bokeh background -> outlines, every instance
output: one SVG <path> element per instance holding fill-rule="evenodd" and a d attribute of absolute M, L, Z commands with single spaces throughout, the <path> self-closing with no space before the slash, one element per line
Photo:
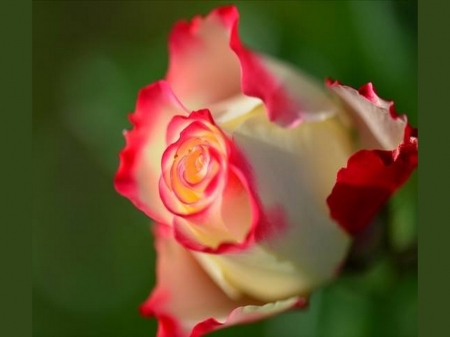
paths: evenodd
<path fill-rule="evenodd" d="M 118 162 L 118 153 L 124 144 L 122 130 L 130 127 L 126 115 L 133 110 L 138 89 L 165 76 L 167 62 L 167 37 L 174 22 L 198 14 L 207 14 L 212 8 L 228 3 L 217 1 L 34 1 L 33 6 L 33 153 L 34 159 L 33 232 L 33 336 L 38 337 L 107 337 L 155 336 L 156 321 L 139 317 L 138 306 L 148 295 L 154 284 L 155 257 L 148 219 L 114 191 L 112 181 Z M 240 30 L 243 41 L 253 48 L 288 61 L 321 79 L 330 76 L 356 88 L 371 80 L 382 97 L 395 100 L 397 111 L 407 114 L 412 124 L 417 127 L 417 1 L 235 1 L 241 13 Z M 215 332 L 212 336 L 313 337 L 417 336 L 417 173 L 396 196 L 377 220 L 382 230 L 381 249 L 371 250 L 369 242 L 357 248 L 364 258 L 350 261 L 343 277 L 313 295 L 310 310 L 302 312 L 291 312 L 266 321 Z"/>

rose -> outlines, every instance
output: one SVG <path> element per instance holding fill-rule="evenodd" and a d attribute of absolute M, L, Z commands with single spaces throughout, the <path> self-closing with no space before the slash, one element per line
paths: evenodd
<path fill-rule="evenodd" d="M 295 307 L 303 307 L 312 291 L 337 275 L 354 235 L 366 227 L 383 204 L 407 179 L 417 165 L 417 134 L 407 123 L 406 117 L 397 115 L 393 104 L 378 97 L 370 83 L 357 91 L 337 82 L 327 81 L 328 93 L 315 84 L 309 77 L 286 65 L 250 51 L 241 44 L 238 34 L 238 12 L 233 6 L 215 10 L 205 18 L 197 17 L 190 23 L 181 22 L 175 26 L 170 37 L 170 63 L 166 78 L 140 91 L 135 112 L 130 117 L 134 129 L 125 133 L 126 146 L 120 155 L 120 165 L 115 180 L 116 189 L 156 222 L 154 230 L 158 255 L 156 288 L 142 307 L 142 314 L 156 316 L 159 321 L 158 336 L 197 336 L 225 326 L 261 319 Z"/>

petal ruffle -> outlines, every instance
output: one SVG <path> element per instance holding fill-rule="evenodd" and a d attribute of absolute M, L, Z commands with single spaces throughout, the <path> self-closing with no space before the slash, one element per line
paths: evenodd
<path fill-rule="evenodd" d="M 407 125 L 407 119 L 405 115 L 396 115 L 393 101 L 386 101 L 378 97 L 371 83 L 366 84 L 358 90 L 343 85 L 336 81 L 327 80 L 327 85 L 339 98 L 343 104 L 345 111 L 349 116 L 358 133 L 362 149 L 373 149 L 394 150 L 403 141 L 405 128 Z"/>
<path fill-rule="evenodd" d="M 265 304 L 246 298 L 235 300 L 230 299 L 207 275 L 198 264 L 189 251 L 186 250 L 173 239 L 170 228 L 163 225 L 157 225 L 155 230 L 156 242 L 156 248 L 158 253 L 157 268 L 157 286 L 147 301 L 141 306 L 142 315 L 156 316 L 159 320 L 158 337 L 199 337 L 211 331 L 228 326 L 262 319 L 296 307 L 302 307 L 306 305 L 306 299 L 296 297 L 281 301 Z"/>
<path fill-rule="evenodd" d="M 191 110 L 197 110 L 240 94 L 240 68 L 238 60 L 229 46 L 230 33 L 237 20 L 237 10 L 232 7 L 225 7 L 214 10 L 205 18 L 198 16 L 193 18 L 191 22 L 178 22 L 174 27 L 170 35 L 169 46 L 169 52 L 170 56 L 169 67 L 166 78 L 181 101 Z"/>
<path fill-rule="evenodd" d="M 255 106 L 258 102 L 255 98 L 261 99 L 266 107 L 269 120 L 283 126 L 294 127 L 302 120 L 321 119 L 335 112 L 331 103 L 320 87 L 308 76 L 299 72 L 284 64 L 250 51 L 241 43 L 238 30 L 239 13 L 235 6 L 217 8 L 204 18 L 196 17 L 189 23 L 180 21 L 174 28 L 170 37 L 169 49 L 170 53 L 169 69 L 166 77 L 177 95 L 189 109 L 194 110 L 208 106 L 217 120 L 228 119 L 245 113 L 250 110 L 237 111 L 232 108 L 227 112 L 229 105 L 217 104 L 223 101 L 238 99 L 241 107 Z"/>
<path fill-rule="evenodd" d="M 355 235 L 367 226 L 390 196 L 403 185 L 417 166 L 418 154 L 418 142 L 415 130 L 408 123 L 405 115 L 398 115 L 395 110 L 393 102 L 384 100 L 379 97 L 371 83 L 366 84 L 358 90 L 343 85 L 336 81 L 327 80 L 328 87 L 336 94 L 343 104 L 344 110 L 350 118 L 352 126 L 356 128 L 362 150 L 358 151 L 349 158 L 347 166 L 339 170 L 336 183 L 327 200 L 331 216 L 350 234 Z"/>
<path fill-rule="evenodd" d="M 418 160 L 418 142 L 416 137 L 410 137 L 392 151 L 384 150 L 361 150 L 351 156 L 346 166 L 338 172 L 336 184 L 327 200 L 331 215 L 348 233 L 355 235 L 367 226 L 390 196 L 404 184 L 417 166 Z"/>
<path fill-rule="evenodd" d="M 114 180 L 115 187 L 118 192 L 131 200 L 134 205 L 156 221 L 163 223 L 170 224 L 172 220 L 172 216 L 162 203 L 159 193 L 159 181 L 161 173 L 161 159 L 166 146 L 166 129 L 173 116 L 178 115 L 187 116 L 187 111 L 175 96 L 167 82 L 159 81 L 144 88 L 139 93 L 135 112 L 128 117 L 133 125 L 132 130 L 124 132 L 126 145 L 120 154 L 120 164 Z"/>

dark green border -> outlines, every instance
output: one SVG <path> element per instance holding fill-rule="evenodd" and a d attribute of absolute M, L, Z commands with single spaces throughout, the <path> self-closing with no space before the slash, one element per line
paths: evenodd
<path fill-rule="evenodd" d="M 448 179 L 450 168 L 446 165 L 450 151 L 448 138 L 449 132 L 448 120 L 450 115 L 448 100 L 449 95 L 448 62 L 450 56 L 448 45 L 448 10 L 443 9 L 445 2 L 419 0 L 419 80 L 419 131 L 420 135 L 419 168 L 419 272 L 420 285 L 419 290 L 419 336 L 450 336 L 450 325 L 448 303 L 449 278 L 447 277 L 449 266 L 448 246 L 450 221 L 449 212 L 449 204 Z"/>
<path fill-rule="evenodd" d="M 21 1 L 6 1 L 2 2 L 0 14 L 1 55 L 1 130 L 0 134 L 2 147 L 1 155 L 2 181 L 1 190 L 3 194 L 2 202 L 1 225 L 2 231 L 0 243 L 1 282 L 0 291 L 1 305 L 3 309 L 0 321 L 1 330 L 0 336 L 31 336 L 31 282 L 30 257 L 31 238 L 30 233 L 30 213 L 32 176 L 30 172 L 31 142 L 31 94 L 32 90 L 31 77 L 32 66 L 31 35 L 32 13 L 30 0 Z"/>

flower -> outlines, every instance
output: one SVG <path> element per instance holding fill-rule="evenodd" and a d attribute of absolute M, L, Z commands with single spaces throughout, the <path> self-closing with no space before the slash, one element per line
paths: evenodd
<path fill-rule="evenodd" d="M 158 336 L 195 337 L 225 326 L 262 319 L 293 308 L 305 308 L 310 293 L 337 275 L 354 236 L 366 227 L 389 197 L 405 182 L 417 165 L 417 131 L 409 126 L 405 116 L 396 114 L 393 103 L 379 98 L 370 82 L 358 91 L 329 79 L 325 91 L 308 76 L 285 64 L 249 50 L 241 43 L 238 33 L 238 10 L 234 7 L 222 7 L 213 11 L 207 16 L 176 24 L 170 36 L 170 61 L 166 78 L 140 90 L 135 111 L 130 117 L 134 129 L 125 132 L 126 145 L 120 154 L 120 164 L 115 180 L 115 189 L 156 222 L 153 228 L 158 256 L 156 288 L 141 308 L 143 315 L 157 316 L 159 323 Z"/>

